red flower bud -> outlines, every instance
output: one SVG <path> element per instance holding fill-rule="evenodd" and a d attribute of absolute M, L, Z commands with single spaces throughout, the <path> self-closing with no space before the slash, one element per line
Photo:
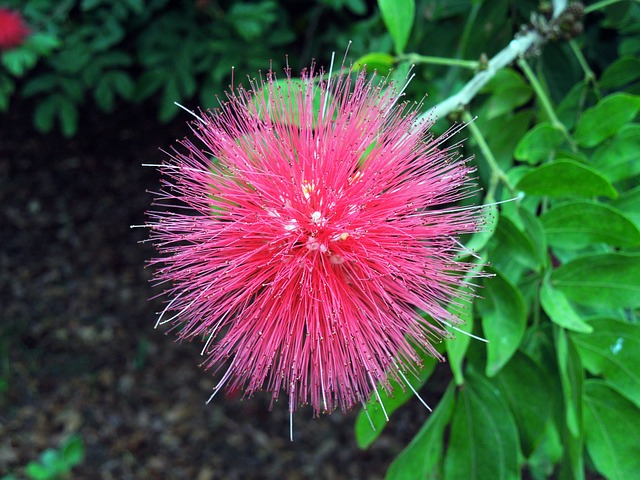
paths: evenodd
<path fill-rule="evenodd" d="M 20 13 L 4 8 L 0 8 L 0 49 L 7 50 L 21 45 L 30 31 L 26 25 Z"/>

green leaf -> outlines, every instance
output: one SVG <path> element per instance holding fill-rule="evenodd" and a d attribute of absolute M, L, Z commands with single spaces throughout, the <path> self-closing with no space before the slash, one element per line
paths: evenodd
<path fill-rule="evenodd" d="M 620 128 L 614 137 L 596 149 L 592 157 L 592 163 L 605 175 L 613 182 L 625 179 L 630 178 L 640 173 L 640 124 L 628 124 Z"/>
<path fill-rule="evenodd" d="M 5 112 L 8 108 L 10 99 L 15 90 L 15 82 L 9 76 L 0 74 L 0 112 Z"/>
<path fill-rule="evenodd" d="M 582 433 L 582 393 L 584 373 L 579 356 L 574 346 L 567 337 L 566 332 L 557 328 L 556 343 L 557 358 L 564 401 L 566 425 L 572 437 L 580 437 Z"/>
<path fill-rule="evenodd" d="M 85 454 L 84 444 L 81 437 L 78 435 L 73 435 L 64 442 L 62 449 L 62 457 L 68 468 L 69 469 L 83 461 Z"/>
<path fill-rule="evenodd" d="M 544 227 L 549 244 L 566 249 L 579 249 L 594 243 L 605 243 L 618 247 L 633 247 L 640 244 L 640 231 L 636 225 L 620 211 L 608 205 L 600 203 L 583 201 L 577 201 L 557 205 L 541 216 L 541 221 Z"/>
<path fill-rule="evenodd" d="M 175 104 L 175 102 L 180 102 L 182 99 L 178 88 L 176 79 L 172 77 L 164 84 L 158 117 L 161 122 L 167 122 L 178 113 L 179 109 Z"/>
<path fill-rule="evenodd" d="M 555 151 L 564 142 L 564 137 L 561 131 L 548 122 L 544 122 L 537 125 L 525 134 L 516 147 L 514 154 L 516 159 L 526 161 L 532 164 L 536 164 L 551 158 Z"/>
<path fill-rule="evenodd" d="M 444 444 L 444 432 L 449 423 L 455 404 L 454 387 L 451 382 L 443 397 L 436 408 L 407 447 L 399 454 L 391 464 L 385 476 L 385 480 L 412 480 L 418 478 L 434 478 L 438 475 L 441 475 Z"/>
<path fill-rule="evenodd" d="M 547 246 L 547 241 L 543 226 L 538 217 L 524 208 L 520 208 L 518 211 L 520 219 L 521 219 L 526 233 L 535 248 L 539 264 L 546 268 L 549 262 L 549 258 Z"/>
<path fill-rule="evenodd" d="M 27 40 L 27 44 L 29 48 L 35 51 L 42 56 L 46 56 L 50 54 L 53 50 L 61 46 L 62 42 L 55 36 L 48 33 L 38 32 L 29 36 Z"/>
<path fill-rule="evenodd" d="M 524 334 L 526 323 L 526 309 L 523 297 L 519 290 L 512 284 L 499 272 L 492 269 L 487 269 L 496 276 L 484 280 L 483 297 L 475 301 L 482 318 L 484 336 L 487 341 L 487 356 L 486 375 L 491 378 L 506 364 L 517 349 Z"/>
<path fill-rule="evenodd" d="M 526 82 L 520 74 L 511 69 L 506 68 L 498 71 L 494 77 L 482 90 L 484 92 L 491 92 L 491 95 L 484 106 L 484 116 L 488 119 L 492 119 L 513 111 L 518 107 L 527 103 L 530 99 L 533 93 L 531 86 Z"/>
<path fill-rule="evenodd" d="M 589 333 L 593 331 L 593 327 L 584 321 L 578 314 L 562 292 L 553 288 L 549 281 L 544 281 L 540 291 L 540 303 L 545 312 L 554 323 L 562 327 L 572 331 Z"/>
<path fill-rule="evenodd" d="M 637 368 L 640 364 L 640 324 L 634 323 L 629 323 L 612 319 L 595 319 L 590 322 L 594 329 L 593 334 L 572 334 L 572 339 L 580 355 L 584 367 L 593 375 L 601 375 L 607 382 L 640 408 L 640 372 Z"/>
<path fill-rule="evenodd" d="M 34 113 L 34 126 L 41 132 L 46 133 L 52 130 L 54 124 L 54 120 L 58 107 L 60 94 L 55 94 L 48 97 L 36 106 Z"/>
<path fill-rule="evenodd" d="M 640 253 L 606 253 L 592 255 L 578 258 L 555 269 L 551 276 L 552 285 L 557 289 L 563 292 L 569 299 L 581 304 L 598 307 L 621 308 L 627 307 L 634 308 L 640 307 Z"/>
<path fill-rule="evenodd" d="M 444 478 L 451 479 L 480 480 L 490 479 L 495 480 L 508 480 L 520 478 L 518 464 L 519 440 L 514 418 L 500 392 L 484 378 L 473 372 L 469 372 L 467 383 L 459 391 L 451 425 L 451 432 L 444 465 Z"/>
<path fill-rule="evenodd" d="M 513 164 L 513 153 L 517 144 L 527 131 L 534 117 L 532 110 L 525 109 L 491 118 L 485 114 L 477 120 L 478 126 L 485 137 L 498 164 L 503 167 Z M 504 128 L 505 123 L 509 125 L 509 129 Z M 512 108 L 509 112 L 513 112 Z"/>
<path fill-rule="evenodd" d="M 587 450 L 597 470 L 608 479 L 615 480 L 625 480 L 636 478 L 640 469 L 640 410 L 635 406 L 601 381 L 595 380 L 585 381 L 584 410 L 584 419 Z"/>
<path fill-rule="evenodd" d="M 583 147 L 594 147 L 613 135 L 626 123 L 634 119 L 640 109 L 640 96 L 621 93 L 615 93 L 604 98 L 593 107 L 585 111 L 576 128 L 574 135 L 576 142 Z"/>
<path fill-rule="evenodd" d="M 472 253 L 476 253 L 483 249 L 493 236 L 497 227 L 499 215 L 497 205 L 493 204 L 483 206 L 481 217 L 479 223 L 481 230 L 473 234 L 470 239 L 465 245 L 465 250 L 457 254 L 457 260 L 468 257 Z"/>
<path fill-rule="evenodd" d="M 313 108 L 311 121 L 316 123 L 320 110 L 322 109 L 324 96 L 319 87 L 311 81 L 294 78 L 289 79 L 283 79 L 274 81 L 272 85 L 268 84 L 263 88 L 257 92 L 254 98 L 254 105 L 258 114 L 261 118 L 267 113 L 272 118 L 277 117 L 282 121 L 300 126 L 301 122 L 300 115 L 302 109 L 300 103 L 306 104 L 304 98 L 312 98 Z M 304 113 L 302 121 L 307 117 Z"/>
<path fill-rule="evenodd" d="M 247 42 L 252 42 L 259 41 L 259 38 L 266 33 L 270 25 L 277 21 L 278 17 L 278 7 L 277 2 L 270 0 L 266 0 L 256 3 L 248 3 L 236 1 L 232 3 L 227 15 L 227 19 L 232 25 L 238 34 Z"/>
<path fill-rule="evenodd" d="M 624 213 L 629 219 L 633 221 L 638 228 L 640 228 L 640 185 L 631 190 L 627 191 L 612 203 L 613 206 Z"/>
<path fill-rule="evenodd" d="M 594 168 L 572 160 L 563 159 L 539 166 L 527 172 L 519 181 L 516 188 L 532 195 L 558 197 L 582 197 L 605 196 L 611 198 L 616 198 L 618 194 L 607 177 Z"/>
<path fill-rule="evenodd" d="M 0 56 L 2 63 L 9 72 L 15 76 L 19 77 L 25 74 L 29 70 L 34 67 L 37 62 L 38 58 L 37 54 L 33 51 L 23 48 L 15 48 L 17 49 L 8 50 L 1 53 Z"/>
<path fill-rule="evenodd" d="M 38 463 L 32 461 L 26 465 L 25 470 L 30 479 L 37 480 L 49 480 L 54 478 L 49 468 Z"/>
<path fill-rule="evenodd" d="M 499 221 L 494 237 L 495 242 L 497 242 L 497 248 L 505 255 L 526 267 L 533 269 L 537 269 L 540 264 L 540 258 L 532 239 L 523 232 L 511 221 L 507 215 L 501 214 Z"/>
<path fill-rule="evenodd" d="M 558 429 L 553 420 L 548 420 L 545 425 L 545 430 L 542 436 L 537 443 L 534 450 L 528 458 L 527 463 L 528 469 L 531 473 L 531 478 L 536 479 L 543 479 L 552 478 L 557 463 L 562 457 L 563 447 Z"/>
<path fill-rule="evenodd" d="M 505 398 L 517 424 L 521 442 L 525 456 L 530 454 L 545 432 L 547 421 L 551 418 L 552 404 L 550 400 L 549 381 L 541 368 L 525 354 L 517 352 L 505 366 L 491 381 L 500 391 L 501 395 Z"/>
<path fill-rule="evenodd" d="M 464 384 L 463 363 L 471 338 L 470 336 L 461 333 L 453 338 L 448 338 L 445 340 L 448 362 L 457 385 Z M 459 309 L 459 315 L 463 323 L 456 327 L 464 332 L 472 333 L 474 325 L 473 310 L 470 304 L 469 308 Z"/>
<path fill-rule="evenodd" d="M 635 56 L 622 56 L 604 70 L 599 82 L 601 88 L 610 89 L 619 89 L 639 79 L 640 79 L 640 59 Z"/>
<path fill-rule="evenodd" d="M 364 67 L 368 73 L 377 72 L 383 76 L 387 75 L 393 67 L 395 60 L 393 56 L 387 53 L 375 52 L 367 53 L 354 62 L 354 70 L 358 71 Z"/>
<path fill-rule="evenodd" d="M 393 41 L 395 49 L 397 53 L 403 53 L 413 26 L 415 14 L 415 0 L 378 0 L 378 4 L 385 24 Z"/>
<path fill-rule="evenodd" d="M 367 404 L 367 408 L 360 411 L 356 419 L 355 428 L 355 435 L 358 446 L 362 449 L 368 448 L 378 437 L 382 432 L 388 422 L 387 417 L 403 405 L 410 399 L 415 396 L 411 388 L 405 387 L 393 380 L 390 380 L 392 391 L 392 395 L 389 395 L 383 385 L 378 387 L 378 393 L 383 405 L 378 402 L 378 396 L 374 394 Z M 417 392 L 432 373 L 437 363 L 436 359 L 430 356 L 425 356 L 424 360 L 424 364 L 417 378 L 414 375 L 406 374 L 407 378 L 411 385 Z"/>
<path fill-rule="evenodd" d="M 60 124 L 63 135 L 68 138 L 73 136 L 76 133 L 78 124 L 78 111 L 74 103 L 65 98 L 59 103 L 59 109 L 58 113 L 60 120 Z"/>

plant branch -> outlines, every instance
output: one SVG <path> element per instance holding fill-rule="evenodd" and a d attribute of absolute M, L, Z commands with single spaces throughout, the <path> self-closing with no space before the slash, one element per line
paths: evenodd
<path fill-rule="evenodd" d="M 483 70 L 475 74 L 459 92 L 439 103 L 430 110 L 421 115 L 421 119 L 434 118 L 441 118 L 454 111 L 462 109 L 471 102 L 481 88 L 503 68 L 509 65 L 526 53 L 542 46 L 546 41 L 546 37 L 534 28 L 524 33 L 518 33 L 510 43 L 493 57 L 488 62 Z M 552 20 L 558 17 L 566 8 L 567 0 L 554 0 Z"/>
<path fill-rule="evenodd" d="M 597 83 L 596 76 L 588 64 L 578 45 L 573 38 L 569 43 L 569 44 L 585 75 L 585 83 L 591 83 L 593 86 L 595 91 L 599 96 L 599 89 Z"/>
<path fill-rule="evenodd" d="M 576 146 L 574 141 L 567 130 L 565 126 L 558 118 L 546 92 L 524 58 L 520 58 L 518 61 L 518 65 L 522 70 L 534 90 L 539 101 L 543 109 L 554 127 L 561 132 L 569 144 L 576 150 Z"/>
<path fill-rule="evenodd" d="M 417 64 L 422 63 L 438 65 L 444 65 L 461 67 L 475 70 L 480 67 L 480 61 L 465 60 L 443 57 L 425 56 L 413 53 L 409 54 L 400 55 L 396 58 L 400 61 L 404 61 Z"/>
<path fill-rule="evenodd" d="M 462 118 L 466 125 L 466 127 L 470 129 L 472 136 L 477 143 L 491 171 L 491 175 L 489 183 L 488 192 L 486 198 L 492 201 L 495 199 L 495 192 L 500 181 L 509 189 L 512 194 L 515 194 L 515 188 L 511 183 L 506 174 L 499 165 L 480 130 L 473 121 L 471 114 L 467 111 L 465 111 Z"/>

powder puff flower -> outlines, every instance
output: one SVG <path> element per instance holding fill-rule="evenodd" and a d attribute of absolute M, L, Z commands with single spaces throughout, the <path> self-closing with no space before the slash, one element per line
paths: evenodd
<path fill-rule="evenodd" d="M 278 81 L 271 71 L 264 79 L 251 81 L 251 89 L 238 88 L 214 111 L 195 116 L 192 139 L 184 139 L 159 168 L 164 177 L 147 224 L 160 256 L 152 261 L 156 283 L 164 285 L 168 303 L 157 324 L 173 324 L 179 339 L 203 339 L 204 367 L 221 372 L 214 396 L 223 386 L 249 395 L 267 390 L 275 402 L 284 391 L 290 414 L 300 405 L 310 404 L 315 414 L 366 402 L 380 383 L 390 390 L 390 378 L 407 386 L 407 376 L 418 373 L 423 352 L 440 358 L 435 346 L 460 319 L 451 312 L 473 293 L 463 278 L 472 265 L 455 260 L 461 249 L 458 237 L 478 230 L 478 209 L 459 208 L 453 204 L 470 194 L 470 168 L 453 149 L 440 147 L 444 139 L 429 136 L 430 121 L 418 121 L 418 106 L 399 102 L 402 93 L 385 80 L 356 73 L 343 66 L 338 74 L 316 72 L 313 66 L 296 79 L 286 69 L 286 78 Z"/>
<path fill-rule="evenodd" d="M 0 8 L 0 50 L 10 49 L 21 45 L 26 37 L 30 33 L 20 14 L 5 8 Z"/>

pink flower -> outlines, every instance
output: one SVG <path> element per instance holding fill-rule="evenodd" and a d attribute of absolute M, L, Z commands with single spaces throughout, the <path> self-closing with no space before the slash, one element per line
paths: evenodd
<path fill-rule="evenodd" d="M 428 136 L 429 122 L 417 121 L 417 107 L 398 102 L 401 94 L 392 84 L 344 69 L 334 76 L 315 73 L 313 66 L 298 79 L 277 80 L 270 72 L 265 80 L 251 82 L 252 91 L 238 88 L 218 110 L 200 115 L 192 130 L 198 143 L 186 138 L 160 169 L 166 177 L 154 203 L 159 209 L 150 213 L 151 238 L 161 254 L 154 263 L 156 283 L 165 285 L 169 303 L 157 322 L 174 324 L 180 339 L 202 338 L 207 368 L 224 371 L 213 395 L 222 387 L 243 390 L 247 396 L 266 389 L 276 401 L 283 390 L 288 396 L 288 411 L 309 403 L 315 414 L 349 408 L 368 399 L 379 383 L 390 389 L 390 378 L 406 384 L 406 374 L 415 374 L 421 366 L 420 350 L 440 358 L 434 346 L 459 319 L 445 307 L 473 294 L 462 278 L 471 266 L 453 259 L 460 250 L 458 236 L 478 230 L 477 210 L 452 206 L 469 194 L 469 168 L 452 149 L 439 147 L 444 139 Z"/>
<path fill-rule="evenodd" d="M 25 24 L 20 14 L 5 8 L 0 8 L 0 50 L 5 49 L 10 49 L 18 46 L 22 44 L 25 38 L 29 33 L 29 29 Z"/>

